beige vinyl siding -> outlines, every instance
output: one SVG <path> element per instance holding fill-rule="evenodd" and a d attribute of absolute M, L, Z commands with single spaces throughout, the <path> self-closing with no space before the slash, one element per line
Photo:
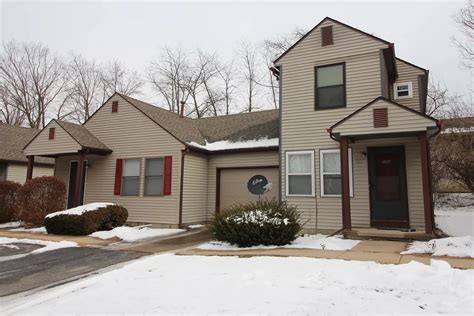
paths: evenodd
<path fill-rule="evenodd" d="M 87 158 L 90 164 L 86 181 L 85 198 L 85 203 L 98 202 L 113 202 L 122 205 L 128 209 L 130 222 L 177 225 L 178 221 L 181 151 L 184 145 L 119 96 L 116 95 L 97 111 L 84 126 L 107 146 L 112 149 L 113 153 L 105 157 L 97 156 Z M 145 158 L 163 157 L 172 155 L 172 187 L 170 196 L 143 196 L 144 186 L 144 178 Z M 141 158 L 140 196 L 117 196 L 113 195 L 116 159 L 126 159 L 129 158 Z M 112 113 L 111 109 L 112 101 L 118 101 L 118 113 Z"/>
<path fill-rule="evenodd" d="M 405 151 L 407 186 L 409 215 L 410 227 L 418 229 L 424 229 L 424 216 L 422 191 L 421 165 L 419 143 L 416 138 L 392 138 L 392 139 L 356 141 L 353 145 L 353 163 L 354 197 L 350 199 L 351 205 L 351 218 L 353 227 L 370 227 L 370 206 L 369 191 L 368 168 L 367 157 L 363 157 L 363 153 L 367 154 L 367 147 L 388 146 L 405 146 Z M 341 218 L 336 216 L 338 221 Z"/>
<path fill-rule="evenodd" d="M 398 59 L 396 61 L 398 73 L 398 77 L 395 82 L 396 83 L 412 82 L 412 87 L 413 95 L 411 98 L 395 99 L 394 96 L 394 87 L 392 84 L 390 88 L 392 99 L 393 100 L 398 103 L 409 107 L 418 111 L 422 110 L 421 109 L 420 100 L 420 90 L 418 76 L 424 74 L 424 71 L 418 68 L 408 64 Z"/>
<path fill-rule="evenodd" d="M 436 127 L 436 122 L 427 118 L 395 105 L 391 104 L 384 100 L 378 100 L 370 106 L 359 112 L 333 129 L 333 133 L 340 133 L 341 136 L 350 135 L 378 134 L 381 133 L 395 133 L 417 131 L 425 131 L 429 127 Z M 388 127 L 373 128 L 373 109 L 378 109 L 380 108 L 387 108 L 388 115 Z"/>
<path fill-rule="evenodd" d="M 207 204 L 208 214 L 208 220 L 213 218 L 216 210 L 216 168 L 241 167 L 275 166 L 278 166 L 278 151 L 266 151 L 264 152 L 238 153 L 221 154 L 209 156 L 208 167 L 208 200 Z"/>
<path fill-rule="evenodd" d="M 53 151 L 55 154 L 68 153 L 73 153 L 78 151 L 82 148 L 77 141 L 72 138 L 64 129 L 55 122 L 51 121 L 24 150 L 25 155 L 36 155 L 49 154 Z M 49 128 L 55 128 L 55 136 L 53 140 L 49 140 Z"/>
<path fill-rule="evenodd" d="M 26 180 L 27 169 L 27 165 L 25 164 L 7 163 L 7 180 L 10 181 L 17 182 L 23 184 Z M 39 166 L 35 165 L 33 169 L 33 178 L 37 177 L 46 176 L 52 176 L 54 172 L 53 166 Z"/>
<path fill-rule="evenodd" d="M 204 155 L 193 153 L 189 153 L 184 156 L 185 161 L 184 165 L 183 192 L 183 209 L 182 219 L 184 224 L 204 222 L 207 220 L 207 192 L 208 170 L 208 158 Z"/>
<path fill-rule="evenodd" d="M 282 196 L 292 204 L 296 204 L 303 213 L 303 219 L 306 223 L 305 228 L 334 230 L 342 228 L 341 209 L 341 199 L 336 197 L 326 197 L 320 198 L 319 157 L 319 150 L 339 148 L 339 144 L 330 138 L 327 129 L 344 117 L 381 95 L 381 77 L 380 50 L 389 46 L 384 43 L 333 22 L 327 20 L 320 27 L 332 25 L 334 33 L 334 45 L 321 47 L 321 39 L 320 28 L 316 29 L 282 58 L 278 63 L 282 65 L 281 116 L 281 161 L 282 165 L 281 182 Z M 347 108 L 314 111 L 314 67 L 339 62 L 346 62 L 346 84 Z M 317 198 L 313 197 L 285 197 L 285 151 L 304 151 L 314 150 L 315 189 Z"/>

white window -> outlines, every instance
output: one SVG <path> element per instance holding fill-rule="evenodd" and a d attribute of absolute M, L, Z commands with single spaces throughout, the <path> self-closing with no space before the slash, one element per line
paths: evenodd
<path fill-rule="evenodd" d="M 321 196 L 334 196 L 336 197 L 341 196 L 341 191 L 342 187 L 341 176 L 340 149 L 331 149 L 329 150 L 320 150 L 320 176 Z M 349 172 L 350 192 L 350 196 L 353 196 L 352 167 L 352 151 L 349 147 Z"/>
<path fill-rule="evenodd" d="M 314 196 L 314 151 L 300 151 L 296 152 L 286 152 L 286 196 Z"/>
<path fill-rule="evenodd" d="M 124 159 L 122 182 L 122 191 L 121 195 L 134 196 L 139 196 L 139 189 L 140 167 L 140 159 Z"/>
<path fill-rule="evenodd" d="M 145 172 L 145 182 L 144 195 L 149 196 L 156 196 L 163 195 L 163 183 L 164 165 L 163 158 L 154 158 L 152 159 L 146 159 Z"/>
<path fill-rule="evenodd" d="M 412 98 L 412 83 L 410 82 L 404 82 L 402 83 L 394 83 L 394 93 L 395 99 L 401 99 L 408 98 Z"/>

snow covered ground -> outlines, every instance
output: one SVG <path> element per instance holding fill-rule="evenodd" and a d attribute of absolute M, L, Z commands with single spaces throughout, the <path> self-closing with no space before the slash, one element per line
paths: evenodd
<path fill-rule="evenodd" d="M 95 232 L 89 235 L 89 236 L 98 238 L 103 239 L 107 239 L 117 237 L 121 239 L 126 242 L 133 242 L 138 240 L 147 238 L 173 235 L 179 233 L 186 231 L 182 229 L 164 229 L 152 228 L 140 226 L 133 227 L 125 226 L 120 226 L 122 227 L 117 227 L 109 231 L 101 231 Z"/>
<path fill-rule="evenodd" d="M 76 242 L 68 241 L 61 241 L 57 242 L 32 239 L 20 239 L 14 238 L 0 237 L 0 250 L 2 247 L 15 248 L 15 245 L 11 244 L 20 243 L 40 245 L 45 246 L 30 252 L 30 254 L 36 254 L 58 249 L 63 248 L 78 247 L 78 244 Z"/>
<path fill-rule="evenodd" d="M 470 193 L 462 193 L 458 194 L 454 193 L 455 194 L 444 194 L 439 197 L 435 209 L 435 221 L 438 228 L 448 235 L 460 237 L 465 236 L 474 236 L 474 194 Z"/>
<path fill-rule="evenodd" d="M 10 231 L 25 232 L 34 233 L 38 233 L 47 234 L 47 231 L 45 227 L 44 226 L 42 227 L 30 228 L 26 228 L 22 227 L 10 229 Z"/>
<path fill-rule="evenodd" d="M 307 248 L 314 249 L 337 250 L 348 250 L 357 245 L 361 241 L 345 239 L 342 239 L 342 236 L 337 236 L 329 237 L 326 235 L 316 234 L 318 235 L 307 235 L 299 237 L 290 244 L 282 246 L 256 246 L 244 248 L 240 248 L 234 245 L 232 245 L 226 242 L 214 241 L 198 246 L 199 249 L 214 250 L 238 250 L 261 249 L 271 249 L 280 247 L 285 248 Z"/>
<path fill-rule="evenodd" d="M 251 258 L 182 256 L 163 254 L 142 259 L 114 271 L 51 289 L 4 304 L 4 313 L 55 314 L 197 314 L 256 314 L 297 315 L 339 313 L 361 314 L 440 313 L 458 313 L 471 314 L 474 309 L 474 289 L 472 285 L 474 270 L 453 269 L 445 262 L 433 260 L 431 266 L 415 262 L 401 265 L 383 265 L 372 262 L 366 262 L 303 258 L 255 257 Z"/>
<path fill-rule="evenodd" d="M 0 229 L 11 228 L 19 227 L 23 225 L 24 224 L 20 221 L 15 221 L 13 222 L 9 222 L 0 224 Z"/>
<path fill-rule="evenodd" d="M 426 242 L 418 241 L 411 243 L 406 251 L 401 254 L 427 253 L 436 256 L 467 257 L 474 258 L 474 236 L 465 236 L 463 237 L 451 237 L 438 239 L 434 239 Z"/>

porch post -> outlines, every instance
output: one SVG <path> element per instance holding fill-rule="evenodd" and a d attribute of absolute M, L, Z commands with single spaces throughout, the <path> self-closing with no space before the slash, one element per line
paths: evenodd
<path fill-rule="evenodd" d="M 424 211 L 425 225 L 425 229 L 426 233 L 431 234 L 433 231 L 433 222 L 431 196 L 430 176 L 429 167 L 429 161 L 428 144 L 426 132 L 423 132 L 418 136 L 420 149 L 421 166 L 422 178 L 423 200 Z"/>
<path fill-rule="evenodd" d="M 34 162 L 34 155 L 30 155 L 32 156 L 27 156 L 28 161 L 27 166 L 27 170 L 26 179 L 27 181 L 32 179 L 33 174 Z"/>
<path fill-rule="evenodd" d="M 75 207 L 80 205 L 81 192 L 82 186 L 83 169 L 85 157 L 85 155 L 82 151 L 79 156 L 77 164 L 76 177 L 75 189 L 74 196 L 74 201 L 73 206 Z"/>
<path fill-rule="evenodd" d="M 351 230 L 351 223 L 350 200 L 350 194 L 349 171 L 348 143 L 348 136 L 342 136 L 340 142 L 340 154 L 341 166 L 342 188 L 342 211 L 343 229 Z"/>

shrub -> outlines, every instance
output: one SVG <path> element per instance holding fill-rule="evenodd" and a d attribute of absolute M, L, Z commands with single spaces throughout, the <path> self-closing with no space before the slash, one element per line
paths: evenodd
<path fill-rule="evenodd" d="M 109 230 L 124 225 L 128 217 L 128 211 L 123 207 L 116 205 L 110 205 L 108 206 L 99 208 L 93 211 L 86 212 L 80 215 L 64 214 L 46 218 L 44 222 L 46 229 L 49 234 L 76 235 L 88 235 L 99 230 Z"/>
<path fill-rule="evenodd" d="M 47 214 L 63 210 L 66 198 L 66 187 L 64 182 L 56 177 L 46 176 L 42 177 L 38 177 L 27 181 L 21 188 L 18 193 L 17 204 L 17 217 L 28 224 L 36 226 L 40 226 L 43 225 L 44 219 Z"/>
<path fill-rule="evenodd" d="M 15 219 L 16 201 L 17 203 L 18 192 L 21 187 L 21 184 L 15 182 L 7 181 L 2 181 L 0 184 L 0 223 L 10 222 Z"/>
<path fill-rule="evenodd" d="M 272 200 L 264 200 L 254 203 L 242 204 L 238 204 L 224 211 L 223 213 L 216 216 L 211 226 L 211 230 L 217 240 L 223 241 L 238 245 L 240 247 L 248 247 L 258 245 L 283 245 L 288 244 L 294 240 L 301 229 L 301 224 L 299 223 L 300 215 L 297 211 L 296 207 L 288 206 L 286 202 L 280 202 L 274 199 Z"/>

